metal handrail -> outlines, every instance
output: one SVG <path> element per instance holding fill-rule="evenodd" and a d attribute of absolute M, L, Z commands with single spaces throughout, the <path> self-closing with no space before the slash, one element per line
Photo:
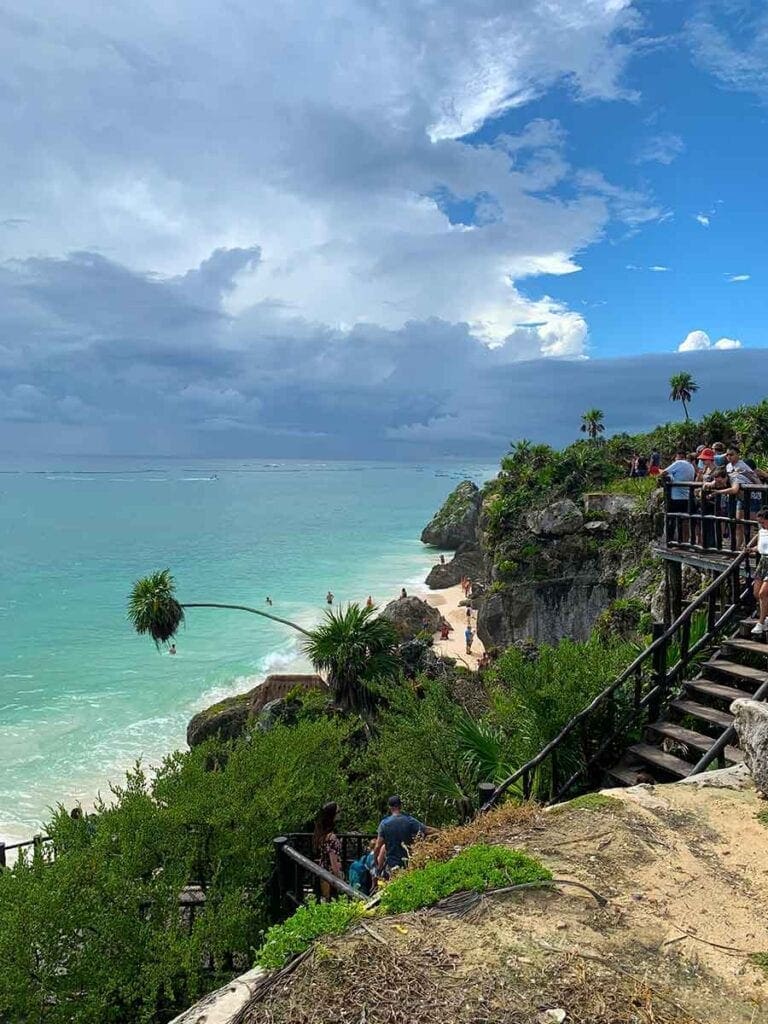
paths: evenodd
<path fill-rule="evenodd" d="M 658 655 L 664 657 L 669 643 L 685 630 L 690 634 L 690 623 L 695 612 L 705 607 L 709 600 L 729 578 L 739 578 L 741 569 L 753 552 L 746 547 L 682 612 L 650 645 L 641 652 L 616 680 L 595 697 L 589 705 L 571 719 L 558 734 L 533 757 L 498 785 L 481 810 L 488 810 L 512 786 L 522 778 L 527 779 L 547 758 L 555 756 L 557 751 L 579 726 L 590 718 L 596 710 L 603 707 L 650 659 L 653 663 Z M 709 623 L 706 635 L 686 653 L 681 652 L 681 659 L 664 674 L 664 686 L 657 683 L 638 703 L 637 711 L 654 703 L 670 679 L 675 678 L 703 646 L 704 642 L 727 623 L 740 603 L 748 595 L 748 588 L 738 591 L 734 588 L 734 601 L 719 618 Z M 553 795 L 553 802 L 569 789 L 579 777 L 616 739 L 611 735 L 601 746 L 586 765 L 573 775 Z"/>

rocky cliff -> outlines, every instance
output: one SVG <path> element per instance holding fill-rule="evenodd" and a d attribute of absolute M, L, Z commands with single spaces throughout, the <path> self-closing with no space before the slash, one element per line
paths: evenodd
<path fill-rule="evenodd" d="M 466 479 L 457 486 L 422 532 L 421 539 L 423 543 L 442 548 L 456 550 L 463 544 L 475 541 L 482 495 L 476 484 Z"/>
<path fill-rule="evenodd" d="M 496 495 L 493 482 L 471 499 L 478 516 L 464 518 L 464 540 L 451 561 L 435 565 L 426 580 L 433 589 L 455 585 L 466 575 L 476 584 L 477 632 L 486 648 L 503 648 L 518 640 L 555 641 L 561 638 L 587 639 L 598 617 L 618 599 L 641 601 L 646 609 L 660 578 L 660 567 L 652 561 L 649 546 L 655 534 L 654 513 L 647 500 L 624 494 L 589 493 L 576 500 L 561 498 L 537 504 L 534 500 L 501 530 L 491 528 L 491 507 Z M 449 498 L 423 533 L 432 535 L 433 524 L 449 521 L 454 511 L 470 500 L 470 491 L 463 483 Z M 467 532 L 473 522 L 474 533 Z"/>

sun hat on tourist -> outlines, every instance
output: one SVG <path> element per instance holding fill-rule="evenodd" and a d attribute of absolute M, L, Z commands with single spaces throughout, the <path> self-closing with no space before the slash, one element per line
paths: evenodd
<path fill-rule="evenodd" d="M 699 452 L 699 458 L 705 461 L 714 461 L 715 454 L 713 448 L 703 447 Z"/>

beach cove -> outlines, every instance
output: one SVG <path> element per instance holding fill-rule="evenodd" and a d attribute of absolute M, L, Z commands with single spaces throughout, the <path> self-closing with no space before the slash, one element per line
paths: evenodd
<path fill-rule="evenodd" d="M 283 627 L 239 612 L 192 612 L 178 639 L 178 656 L 159 655 L 150 643 L 132 633 L 125 614 L 125 598 L 134 579 L 151 569 L 171 567 L 185 600 L 243 601 L 262 608 L 269 594 L 275 612 L 310 626 L 323 614 L 325 592 L 331 587 L 338 603 L 371 597 L 380 605 L 396 597 L 401 587 L 424 597 L 424 579 L 436 555 L 418 541 L 421 528 L 460 479 L 482 480 L 493 474 L 494 466 L 467 462 L 425 464 L 101 459 L 4 463 L 0 475 L 0 533 L 4 563 L 0 583 L 0 734 L 5 756 L 0 791 L 0 838 L 10 841 L 35 833 L 58 802 L 89 804 L 139 758 L 151 765 L 183 744 L 187 721 L 197 710 L 253 686 L 271 672 L 306 669 L 293 637 Z M 435 648 L 464 657 L 462 595 L 454 588 L 433 593 L 428 599 L 455 625 L 451 640 Z"/>

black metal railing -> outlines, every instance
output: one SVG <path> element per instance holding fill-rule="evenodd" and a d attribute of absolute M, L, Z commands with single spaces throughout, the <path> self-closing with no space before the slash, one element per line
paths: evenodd
<path fill-rule="evenodd" d="M 768 485 L 753 485 L 741 487 L 738 494 L 724 494 L 713 488 L 704 488 L 700 482 L 675 483 L 664 481 L 664 543 L 667 548 L 675 548 L 705 553 L 736 553 L 752 541 L 757 529 L 756 512 L 768 502 Z"/>
<path fill-rule="evenodd" d="M 578 714 L 535 756 L 496 787 L 484 806 L 487 810 L 506 792 L 514 787 L 525 800 L 534 798 L 546 803 L 557 803 L 578 786 L 596 783 L 613 758 L 619 755 L 634 730 L 640 731 L 657 718 L 673 697 L 686 671 L 723 633 L 741 611 L 752 604 L 751 560 L 754 551 L 744 549 L 684 610 L 666 629 L 661 623 L 654 624 L 654 639 L 615 681 Z"/>
<path fill-rule="evenodd" d="M 339 878 L 322 868 L 313 858 L 312 833 L 294 833 L 275 838 L 275 870 L 273 896 L 273 912 L 279 918 L 291 913 L 311 895 L 318 898 L 342 894 L 352 898 L 364 898 L 363 894 L 351 887 L 346 879 L 350 864 L 364 855 L 373 836 L 356 833 L 337 833 L 341 844 L 341 865 L 344 878 Z"/>
<path fill-rule="evenodd" d="M 15 851 L 17 856 L 19 851 L 28 848 L 32 848 L 33 854 L 41 854 L 44 848 L 51 856 L 55 856 L 55 849 L 53 845 L 53 841 L 51 837 L 42 835 L 36 835 L 30 839 L 21 841 L 14 843 L 8 843 L 0 842 L 0 869 L 8 867 L 8 854 Z"/>

